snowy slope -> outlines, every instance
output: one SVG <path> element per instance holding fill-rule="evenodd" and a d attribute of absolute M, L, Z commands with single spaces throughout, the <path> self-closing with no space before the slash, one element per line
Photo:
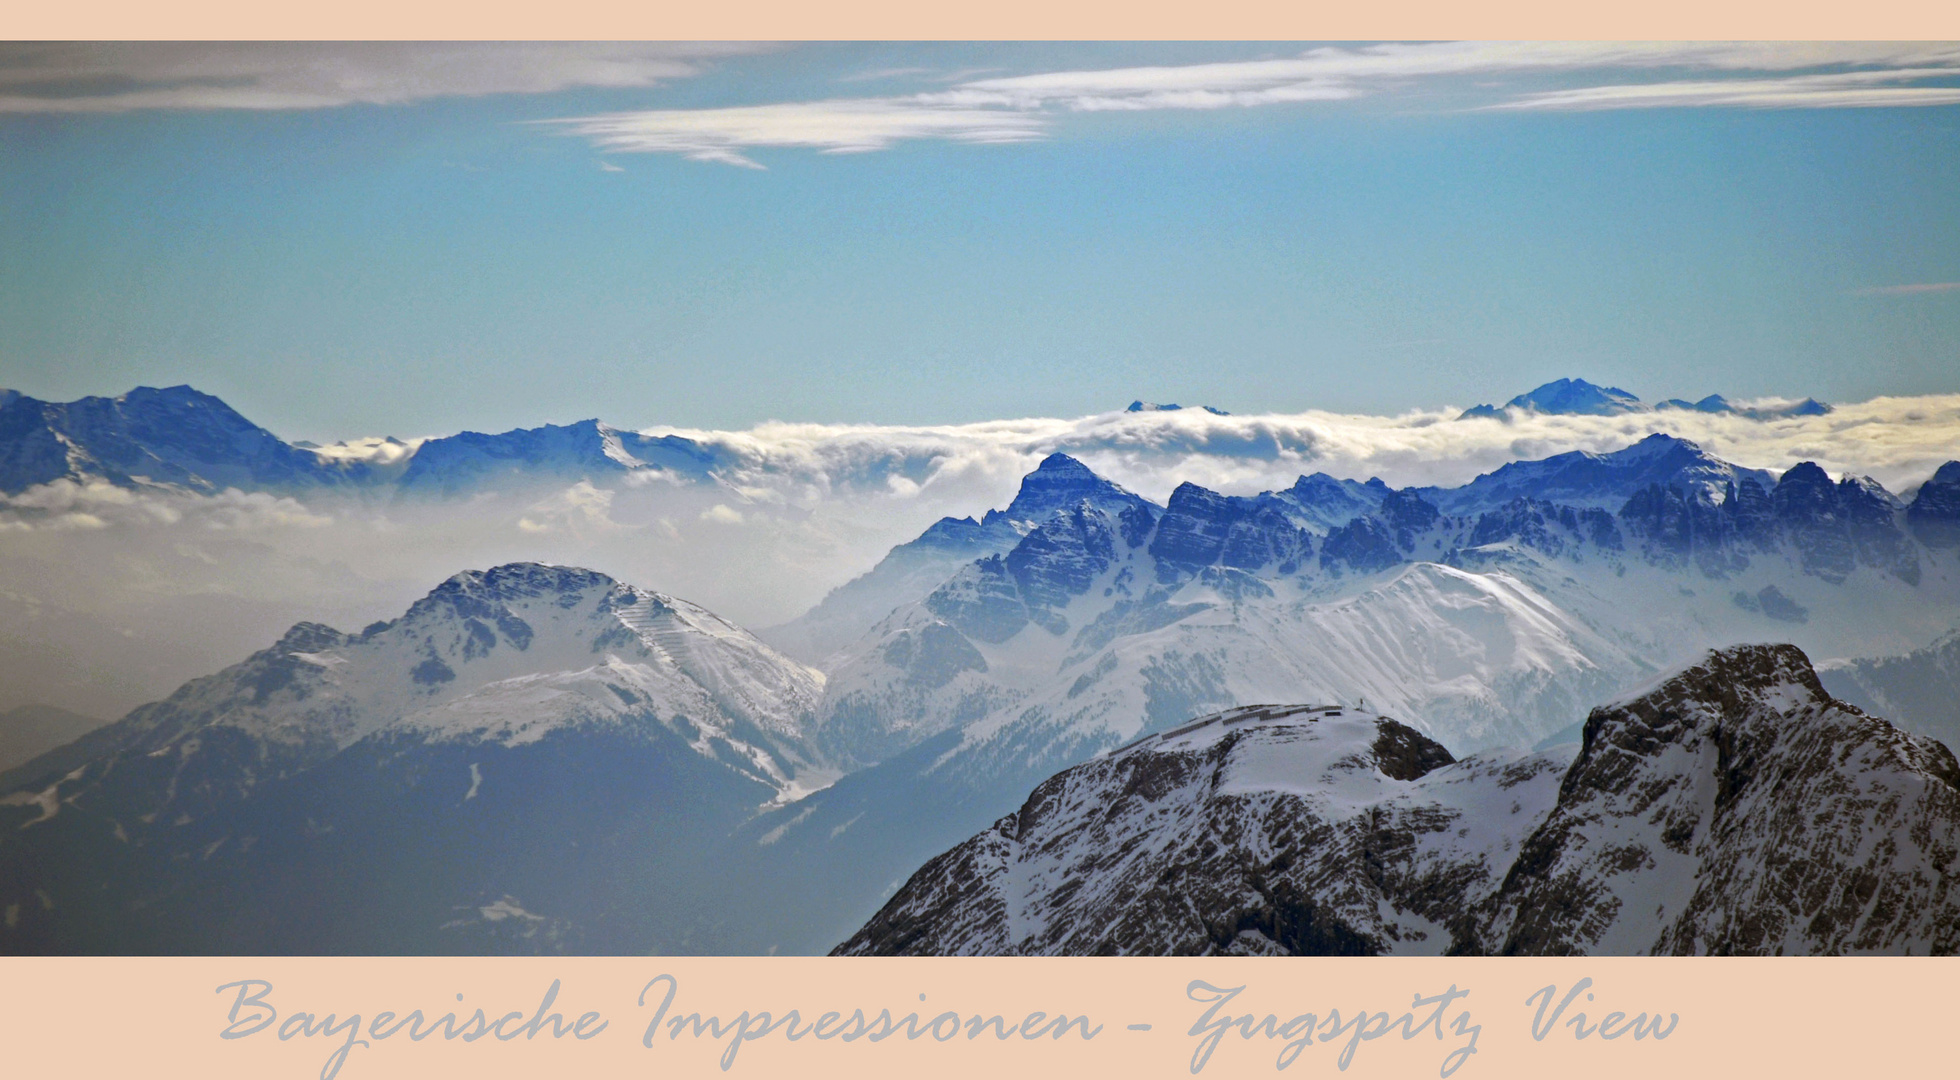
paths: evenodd
<path fill-rule="evenodd" d="M 1764 471 L 1738 467 L 1707 453 L 1693 442 L 1666 434 L 1653 434 L 1621 450 L 1603 454 L 1577 450 L 1539 460 L 1513 462 L 1457 488 L 1424 488 L 1420 494 L 1450 513 L 1479 513 L 1498 508 L 1519 497 L 1581 508 L 1603 508 L 1617 513 L 1630 497 L 1652 485 L 1679 487 L 1689 492 L 1704 492 L 1719 501 L 1727 487 L 1749 479 L 1766 489 L 1774 487 L 1774 480 Z"/>
<path fill-rule="evenodd" d="M 1565 756 L 1508 753 L 1453 762 L 1445 749 L 1393 720 L 1353 708 L 1265 706 L 1215 714 L 1071 769 L 1040 785 L 1018 812 L 924 866 L 871 922 L 836 950 L 839 954 L 1179 954 L 1441 954 L 1453 940 L 1450 925 L 1495 889 L 1518 844 L 1551 810 Z"/>
<path fill-rule="evenodd" d="M 618 724 L 649 717 L 688 734 L 701 753 L 785 787 L 798 766 L 809 764 L 802 727 L 822 692 L 822 675 L 780 656 L 745 631 L 686 601 L 628 586 L 596 572 L 535 564 L 510 565 L 455 575 L 395 620 L 351 636 L 317 624 L 296 625 L 277 645 L 224 672 L 191 682 L 163 702 L 142 707 L 118 724 L 126 752 L 177 752 L 214 728 L 238 731 L 276 757 L 302 764 L 379 734 L 521 745 L 567 725 Z"/>
<path fill-rule="evenodd" d="M 1154 504 L 1099 476 L 1075 459 L 1059 452 L 1048 457 L 1023 479 L 1016 496 L 1005 509 L 988 510 L 981 518 L 943 518 L 916 539 L 896 547 L 871 570 L 832 591 L 817 606 L 791 622 L 761 631 L 763 638 L 787 654 L 810 663 L 825 663 L 895 609 L 923 598 L 971 561 L 1012 550 L 1030 530 L 1053 516 L 1085 501 L 1116 515 L 1130 508 L 1154 512 Z"/>
<path fill-rule="evenodd" d="M 1263 706 L 1209 716 L 1076 766 L 1039 785 L 1019 810 L 925 864 L 838 952 L 848 954 L 1714 954 L 1950 954 L 1960 949 L 1960 893 L 1949 870 L 1960 853 L 1960 764 L 1942 744 L 1905 734 L 1825 695 L 1802 652 L 1789 646 L 1743 646 L 1714 652 L 1627 701 L 1593 710 L 1582 743 L 1524 757 L 1512 751 L 1461 761 L 1405 726 L 1351 707 Z"/>
<path fill-rule="evenodd" d="M 828 755 L 861 769 L 841 785 L 759 821 L 751 834 L 759 864 L 823 881 L 824 910 L 806 909 L 806 935 L 825 919 L 845 936 L 921 863 L 1011 809 L 1042 779 L 1139 736 L 1215 710 L 1261 701 L 1320 700 L 1381 708 L 1459 754 L 1572 740 L 1588 708 L 1715 648 L 1765 638 L 1788 640 L 1821 657 L 1910 649 L 1947 631 L 1960 602 L 1960 552 L 1917 541 L 1909 508 L 1866 516 L 1879 503 L 1856 477 L 1821 484 L 1804 469 L 1769 493 L 1745 476 L 1741 495 L 1718 503 L 1673 487 L 1673 502 L 1635 501 L 1617 513 L 1521 499 L 1474 516 L 1445 514 L 1413 492 L 1389 492 L 1371 512 L 1323 535 L 1272 505 L 1272 497 L 1233 498 L 1185 484 L 1153 525 L 1082 507 L 1044 523 L 1008 553 L 974 562 L 922 601 L 901 608 L 835 659 L 814 736 Z M 830 863 L 853 865 L 853 875 L 826 876 Z"/>
<path fill-rule="evenodd" d="M 0 907 L 15 911 L 0 931 L 0 946 L 14 952 L 453 952 L 674 950 L 715 906 L 709 880 L 720 844 L 742 822 L 835 780 L 806 737 L 823 678 L 699 606 L 585 570 L 523 563 L 455 575 L 394 620 L 352 636 L 314 623 L 295 626 L 277 645 L 90 735 L 85 760 L 14 770 L 12 790 L 0 793 Z"/>
<path fill-rule="evenodd" d="M 1909 735 L 1828 696 L 1801 651 L 1789 646 L 1743 646 L 1717 652 L 1631 700 L 1595 709 L 1586 723 L 1584 747 L 1562 782 L 1558 806 L 1527 842 L 1489 909 L 1478 947 L 1504 953 L 1703 954 L 1950 954 L 1960 949 L 1960 892 L 1950 868 L 1960 853 L 1960 762 L 1939 742 Z"/>

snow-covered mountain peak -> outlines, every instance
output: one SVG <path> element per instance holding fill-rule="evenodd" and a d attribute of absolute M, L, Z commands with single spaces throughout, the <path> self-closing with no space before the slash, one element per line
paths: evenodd
<path fill-rule="evenodd" d="M 1595 709 L 1585 723 L 1583 747 L 1562 782 L 1559 805 L 1528 841 L 1491 908 L 1478 948 L 1507 953 L 1710 954 L 1725 953 L 1949 953 L 1960 947 L 1960 896 L 1950 890 L 1948 866 L 1960 849 L 1960 765 L 1945 745 L 1901 731 L 1829 696 L 1802 651 L 1791 645 L 1742 645 L 1715 650 L 1627 700 Z"/>
<path fill-rule="evenodd" d="M 1640 398 L 1622 389 L 1595 385 L 1583 379 L 1560 378 L 1511 399 L 1508 405 L 1553 414 L 1607 415 L 1640 409 Z"/>
<path fill-rule="evenodd" d="M 1005 509 L 989 509 L 981 519 L 944 517 L 913 540 L 892 549 L 872 570 L 830 592 L 821 603 L 790 623 L 765 631 L 769 640 L 798 658 L 833 665 L 839 654 L 888 615 L 929 595 L 975 560 L 1006 555 L 1051 519 L 1089 507 L 1134 532 L 1147 529 L 1161 511 L 1155 504 L 1102 477 L 1074 457 L 1059 452 L 1050 455 L 1022 480 L 1018 493 Z"/>
<path fill-rule="evenodd" d="M 440 611 L 464 618 L 483 613 L 491 606 L 547 599 L 566 607 L 574 606 L 580 597 L 595 590 L 608 590 L 620 583 L 609 576 L 592 570 L 531 562 L 520 562 L 479 570 L 462 571 L 445 580 L 410 608 L 405 618 L 425 617 Z"/>
<path fill-rule="evenodd" d="M 1583 508 L 1595 508 L 1618 512 L 1631 497 L 1652 486 L 1680 489 L 1719 505 L 1731 488 L 1748 479 L 1767 492 L 1777 484 L 1768 472 L 1736 466 L 1706 452 L 1698 443 L 1658 432 L 1615 452 L 1571 451 L 1539 460 L 1511 462 L 1456 489 L 1421 488 L 1422 495 L 1449 513 L 1471 514 L 1493 509 L 1520 497 Z"/>
<path fill-rule="evenodd" d="M 1059 512 L 1071 509 L 1084 502 L 1119 513 L 1130 506 L 1150 505 L 1147 500 L 1102 477 L 1080 461 L 1064 453 L 1057 452 L 1044 459 L 1035 470 L 1025 476 L 1015 497 L 1003 511 L 988 511 L 983 525 L 1002 519 L 1021 525 L 1024 532 Z"/>
<path fill-rule="evenodd" d="M 1510 399 L 1502 409 L 1489 405 L 1480 405 L 1465 411 L 1458 419 L 1468 419 L 1476 417 L 1503 418 L 1504 410 L 1515 409 L 1530 412 L 1558 415 L 1613 415 L 1646 409 L 1637 396 L 1619 388 L 1598 386 L 1583 379 L 1560 378 Z"/>
<path fill-rule="evenodd" d="M 1261 706 L 1206 716 L 1062 772 L 1038 785 L 1019 810 L 922 866 L 884 908 L 836 951 L 849 954 L 1742 954 L 1949 953 L 1960 949 L 1960 898 L 1950 888 L 1949 868 L 1960 849 L 1960 766 L 1942 744 L 1901 732 L 1828 697 L 1800 650 L 1784 644 L 1717 649 L 1627 701 L 1593 711 L 1582 751 L 1500 752 L 1458 760 L 1410 728 L 1351 706 Z"/>
<path fill-rule="evenodd" d="M 1184 410 L 1188 407 L 1174 403 L 1160 403 L 1146 402 L 1139 399 L 1132 402 L 1124 411 L 1131 413 L 1175 412 Z M 1230 412 L 1208 405 L 1195 407 L 1216 416 L 1230 416 Z"/>
<path fill-rule="evenodd" d="M 1791 644 L 1753 644 L 1709 650 L 1697 661 L 1672 668 L 1593 710 L 1596 716 L 1624 721 L 1631 717 L 1652 717 L 1695 709 L 1711 709 L 1741 712 L 1763 702 L 1783 712 L 1807 704 L 1827 705 L 1832 701 L 1803 652 Z"/>
<path fill-rule="evenodd" d="M 693 440 L 679 435 L 646 435 L 588 419 L 565 425 L 550 425 L 491 434 L 469 431 L 421 442 L 397 483 L 403 493 L 453 496 L 473 492 L 492 482 L 521 484 L 570 478 L 594 479 L 665 473 L 711 482 L 716 459 L 712 451 Z"/>
<path fill-rule="evenodd" d="M 1404 724 L 1360 705 L 1299 704 L 1245 706 L 1205 716 L 1165 732 L 1147 736 L 1109 754 L 1112 758 L 1137 753 L 1207 753 L 1223 740 L 1232 742 L 1216 781 L 1216 791 L 1227 794 L 1284 792 L 1314 799 L 1330 798 L 1356 783 L 1372 787 L 1383 781 L 1411 782 L 1456 760 L 1446 748 Z"/>
<path fill-rule="evenodd" d="M 1365 483 L 1333 477 L 1323 472 L 1300 476 L 1290 488 L 1274 493 L 1275 497 L 1292 503 L 1300 509 L 1299 522 L 1311 531 L 1321 535 L 1372 512 L 1392 490 L 1378 478 L 1372 478 Z"/>
<path fill-rule="evenodd" d="M 843 954 L 1441 954 L 1453 940 L 1452 923 L 1495 887 L 1516 844 L 1549 811 L 1557 792 L 1558 757 L 1509 752 L 1455 761 L 1445 748 L 1392 719 L 1350 705 L 1254 706 L 1211 714 L 1064 771 L 1037 786 L 1018 811 L 923 866 L 873 919 L 836 951 Z"/>
<path fill-rule="evenodd" d="M 298 623 L 273 646 L 226 670 L 188 683 L 164 701 L 141 707 L 111 729 L 123 732 L 118 743 L 132 752 L 191 754 L 214 738 L 249 741 L 258 757 L 283 769 L 307 768 L 370 738 L 521 745 L 596 724 L 627 732 L 653 725 L 674 732 L 706 756 L 783 792 L 817 760 L 804 730 L 822 695 L 823 674 L 780 655 L 742 629 L 691 602 L 624 584 L 596 571 L 534 563 L 517 563 L 453 575 L 395 619 L 351 635 L 317 623 Z M 254 781 L 250 771 L 234 780 L 248 788 Z"/>
<path fill-rule="evenodd" d="M 805 733 L 824 679 L 698 605 L 575 567 L 517 563 L 452 575 L 399 617 L 351 636 L 319 623 L 298 623 L 273 646 L 88 735 L 81 757 L 22 767 L 30 800 L 0 798 L 0 907 L 40 888 L 47 913 L 0 929 L 9 950 L 66 933 L 73 940 L 162 943 L 180 940 L 283 942 L 361 941 L 351 951 L 476 948 L 459 937 L 489 929 L 467 914 L 504 899 L 554 913 L 539 947 L 578 933 L 643 949 L 673 946 L 694 915 L 662 908 L 695 903 L 703 861 L 734 824 L 827 787 L 839 774 L 820 760 Z M 526 914 L 523 937 L 548 920 Z M 248 930 L 226 920 L 249 911 Z"/>
<path fill-rule="evenodd" d="M 1796 400 L 1771 398 L 1741 403 L 1732 402 L 1719 394 L 1711 394 L 1692 402 L 1674 397 L 1649 406 L 1629 392 L 1613 387 L 1602 387 L 1580 379 L 1561 379 L 1537 387 L 1508 401 L 1504 407 L 1483 404 L 1464 411 L 1457 419 L 1487 418 L 1505 420 L 1512 410 L 1551 415 L 1589 415 L 1608 416 L 1655 410 L 1675 410 L 1731 415 L 1764 421 L 1825 415 L 1833 411 L 1830 405 L 1812 398 Z"/>
<path fill-rule="evenodd" d="M 164 388 L 138 387 L 116 397 L 86 397 L 70 402 L 45 402 L 13 392 L 0 399 L 0 493 L 13 494 L 60 479 L 103 480 L 120 487 L 168 485 L 211 494 L 226 488 L 291 491 L 358 483 L 370 476 L 362 464 L 331 461 L 309 450 L 289 445 L 213 396 L 182 385 Z"/>

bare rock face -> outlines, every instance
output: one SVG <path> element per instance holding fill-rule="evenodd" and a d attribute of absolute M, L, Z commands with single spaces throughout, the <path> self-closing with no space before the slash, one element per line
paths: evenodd
<path fill-rule="evenodd" d="M 1635 698 L 1592 711 L 1581 748 L 1452 759 L 1445 749 L 1397 721 L 1352 709 L 1264 706 L 1219 713 L 1062 772 L 1038 787 L 1021 810 L 925 865 L 837 954 L 1939 954 L 1960 951 L 1960 891 L 1952 871 L 1960 851 L 1960 765 L 1948 749 L 1829 697 L 1799 649 L 1784 645 L 1720 649 Z"/>
<path fill-rule="evenodd" d="M 1586 724 L 1584 748 L 1565 776 L 1556 809 L 1527 842 L 1491 905 L 1483 938 L 1463 949 L 1514 954 L 1950 954 L 1960 947 L 1960 891 L 1952 871 L 1960 848 L 1960 766 L 1947 748 L 1829 697 L 1801 650 L 1784 646 L 1744 646 L 1718 651 L 1640 697 L 1593 711 Z"/>
<path fill-rule="evenodd" d="M 840 954 L 1045 954 L 1354 955 L 1442 953 L 1460 931 L 1454 925 L 1494 889 L 1522 837 L 1545 816 L 1554 798 L 1562 755 L 1501 755 L 1456 762 L 1442 746 L 1392 719 L 1349 708 L 1264 705 L 1216 714 L 1063 772 L 1038 787 L 1020 811 L 927 864 L 869 924 L 836 950 Z"/>

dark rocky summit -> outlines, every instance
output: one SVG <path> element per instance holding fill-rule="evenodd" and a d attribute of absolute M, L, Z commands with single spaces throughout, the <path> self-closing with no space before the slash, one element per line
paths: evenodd
<path fill-rule="evenodd" d="M 1942 743 L 1905 733 L 1828 695 L 1800 650 L 1786 646 L 1740 646 L 1716 652 L 1637 699 L 1595 710 L 1586 723 L 1583 748 L 1561 782 L 1558 805 L 1527 841 L 1479 920 L 1480 933 L 1457 943 L 1457 951 L 1514 954 L 1951 954 L 1960 949 L 1960 884 L 1952 870 L 1960 851 L 1960 764 Z"/>
<path fill-rule="evenodd" d="M 1362 955 L 1441 952 L 1452 941 L 1452 924 L 1497 885 L 1512 850 L 1555 798 L 1560 759 L 1553 754 L 1453 760 L 1444 748 L 1395 720 L 1346 707 L 1259 706 L 1215 714 L 1065 771 L 1040 785 L 1018 812 L 925 865 L 873 919 L 836 950 L 840 954 L 980 955 L 985 954 Z"/>
<path fill-rule="evenodd" d="M 1638 697 L 1591 712 L 1576 760 L 1556 751 L 1458 760 L 1400 723 L 1347 708 L 1262 706 L 1214 715 L 1067 770 L 1038 786 L 1020 810 L 923 866 L 873 919 L 835 950 L 841 954 L 1948 954 L 1960 951 L 1960 764 L 1942 743 L 1905 733 L 1830 696 L 1794 646 L 1741 646 L 1714 652 Z"/>
<path fill-rule="evenodd" d="M 766 639 L 789 654 L 811 662 L 821 661 L 853 642 L 896 607 L 926 595 L 973 561 L 1007 555 L 1029 535 L 1058 514 L 1087 506 L 1102 512 L 1130 535 L 1146 534 L 1162 512 L 1156 505 L 1102 477 L 1069 455 L 1055 452 L 1024 478 L 1015 497 L 1006 508 L 989 510 L 981 517 L 941 518 L 918 537 L 893 548 L 873 569 L 833 590 L 820 603 L 794 621 L 763 632 Z"/>

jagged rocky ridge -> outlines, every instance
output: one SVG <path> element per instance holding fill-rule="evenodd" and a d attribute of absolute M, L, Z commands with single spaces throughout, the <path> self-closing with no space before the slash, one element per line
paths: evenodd
<path fill-rule="evenodd" d="M 1826 694 L 1802 653 L 1791 646 L 1743 646 L 1716 652 L 1631 700 L 1593 710 L 1575 760 L 1553 751 L 1456 759 L 1401 723 L 1362 710 L 1301 706 L 1235 710 L 1203 719 L 1067 770 L 1040 785 L 1018 811 L 923 866 L 837 953 L 939 955 L 1058 954 L 1950 954 L 1960 948 L 1960 893 L 1951 870 L 1960 852 L 1960 765 L 1942 743 L 1906 734 Z"/>
<path fill-rule="evenodd" d="M 713 902 L 702 886 L 720 840 L 764 806 L 791 800 L 831 779 L 804 733 L 823 679 L 700 607 L 588 571 L 526 563 L 453 576 L 397 619 L 353 634 L 301 623 L 272 647 L 88 736 L 81 760 L 60 749 L 0 777 L 0 948 L 8 952 L 628 952 L 676 948 Z"/>
<path fill-rule="evenodd" d="M 1780 510 L 1771 478 L 1727 464 L 1683 441 L 1660 435 L 1615 454 L 1572 454 L 1509 466 L 1448 493 L 1310 475 L 1286 490 L 1239 498 L 1184 484 L 1163 507 L 1118 488 L 1064 454 L 1043 462 L 1007 510 L 942 522 L 882 564 L 853 610 L 825 630 L 841 647 L 812 650 L 835 674 L 795 743 L 755 757 L 797 770 L 777 777 L 761 765 L 711 802 L 720 816 L 704 834 L 730 839 L 697 878 L 736 883 L 655 930 L 623 935 L 563 916 L 518 887 L 508 913 L 502 893 L 468 908 L 479 932 L 501 927 L 519 950 L 549 941 L 682 941 L 693 951 L 808 951 L 832 945 L 924 860 L 1013 807 L 1042 778 L 1145 733 L 1211 710 L 1262 700 L 1369 700 L 1459 753 L 1535 739 L 1591 704 L 1710 644 L 1787 633 L 1821 655 L 1845 655 L 1847 642 L 1908 649 L 1945 629 L 1955 608 L 1960 464 L 1947 466 L 1886 520 L 1871 511 L 1876 485 L 1798 476 Z M 350 773 L 308 769 L 310 794 L 278 796 L 288 808 L 334 799 L 324 778 L 371 783 L 360 763 L 394 736 L 377 732 L 328 758 Z M 603 424 L 543 430 L 535 455 L 548 465 L 559 439 L 601 445 L 592 467 L 634 468 L 605 453 Z M 710 759 L 690 749 L 688 776 L 733 776 L 745 752 Z M 512 688 L 476 700 L 484 716 L 533 708 Z M 486 458 L 484 477 L 532 469 L 527 452 Z M 826 781 L 831 767 L 859 770 L 805 800 L 790 797 Z M 1749 481 L 1769 495 L 1770 516 L 1750 515 Z M 486 782 L 469 808 L 508 790 Z M 59 773 L 97 756 L 93 743 Z M 259 834 L 216 830 L 205 842 Z M 473 774 L 453 761 L 430 773 Z"/>
<path fill-rule="evenodd" d="M 1859 559 L 1840 582 L 1806 566 L 1802 545 L 1832 534 L 1812 517 L 1775 522 L 1768 545 L 1739 545 L 1732 560 L 1704 567 L 1655 543 L 1644 521 L 1607 510 L 1519 499 L 1473 515 L 1445 512 L 1416 492 L 1355 485 L 1374 505 L 1332 529 L 1315 524 L 1298 491 L 1356 495 L 1336 485 L 1304 483 L 1289 491 L 1234 498 L 1186 484 L 1155 515 L 1075 507 L 1029 532 L 1014 549 L 971 563 L 945 584 L 898 610 L 829 662 L 830 680 L 813 735 L 829 756 L 860 771 L 799 805 L 766 815 L 744 834 L 796 880 L 821 881 L 821 901 L 802 910 L 813 928 L 832 918 L 841 937 L 921 863 L 1015 806 L 1042 778 L 1141 736 L 1218 709 L 1271 700 L 1367 701 L 1459 754 L 1544 742 L 1591 706 L 1715 646 L 1777 634 L 1825 656 L 1868 650 L 1879 641 L 1907 647 L 1941 633 L 1960 601 L 1960 559 L 1918 542 L 1902 514 L 1892 519 L 1922 571 L 1917 581 Z M 1640 478 L 1721 506 L 1731 467 L 1682 442 L 1661 436 L 1616 454 L 1578 456 L 1603 486 Z M 1650 472 L 1656 461 L 1673 462 L 1677 474 Z M 1931 502 L 1939 485 L 1929 484 L 1913 505 Z"/>
<path fill-rule="evenodd" d="M 860 637 L 870 626 L 897 607 L 925 595 L 970 561 L 1011 551 L 1035 527 L 1060 512 L 1085 504 L 1116 514 L 1152 505 L 1146 500 L 1101 477 L 1068 455 L 1054 454 L 1023 479 L 1016 496 L 1005 509 L 990 509 L 981 517 L 942 518 L 914 540 L 894 547 L 873 569 L 832 591 L 818 605 L 789 623 L 764 631 L 768 640 L 788 654 L 813 663 L 822 662 Z"/>
<path fill-rule="evenodd" d="M 979 557 L 834 656 L 820 735 L 839 757 L 870 762 L 921 738 L 1012 709 L 1074 716 L 1119 715 L 1159 724 L 1261 696 L 1250 672 L 1284 672 L 1273 691 L 1290 684 L 1342 700 L 1369 693 L 1458 748 L 1535 740 L 1552 729 L 1544 723 L 1652 671 L 1651 657 L 1669 662 L 1671 625 L 1644 642 L 1626 620 L 1628 601 L 1674 607 L 1673 622 L 1695 624 L 1679 650 L 1718 644 L 1729 631 L 1807 621 L 1812 608 L 1846 608 L 1835 592 L 1856 574 L 1865 588 L 1891 590 L 1929 619 L 1954 591 L 1949 558 L 1915 538 L 1937 517 L 1950 484 L 1929 480 L 1909 508 L 1864 477 L 1832 482 L 1814 465 L 1799 465 L 1770 487 L 1683 441 L 1657 435 L 1614 455 L 1570 455 L 1499 471 L 1455 493 L 1577 486 L 1593 491 L 1633 488 L 1616 513 L 1519 496 L 1477 514 L 1445 512 L 1416 490 L 1392 491 L 1310 477 L 1289 490 L 1239 498 L 1182 484 L 1162 510 L 1140 499 L 1086 499 L 1037 525 L 1021 521 L 1014 546 Z M 1696 595 L 1678 582 L 1681 569 L 1708 583 L 1709 598 L 1690 606 L 1670 597 Z M 1029 479 L 1054 471 L 1094 476 L 1058 454 Z M 1363 511 L 1331 529 L 1324 524 L 1327 503 Z M 1923 563 L 1943 565 L 1940 581 L 1919 589 Z M 1859 636 L 1819 627 L 1824 647 Z M 1111 687 L 1127 698 L 1121 708 L 1105 707 Z M 1107 738 L 1119 741 L 1136 733 L 1116 727 Z"/>

